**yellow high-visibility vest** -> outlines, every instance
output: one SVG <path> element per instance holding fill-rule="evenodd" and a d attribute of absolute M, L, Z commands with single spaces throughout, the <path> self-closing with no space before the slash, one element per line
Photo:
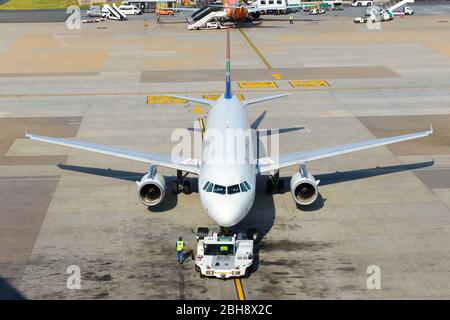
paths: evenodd
<path fill-rule="evenodd" d="M 183 250 L 184 244 L 184 242 L 182 241 L 177 241 L 177 251 L 179 251 Z"/>

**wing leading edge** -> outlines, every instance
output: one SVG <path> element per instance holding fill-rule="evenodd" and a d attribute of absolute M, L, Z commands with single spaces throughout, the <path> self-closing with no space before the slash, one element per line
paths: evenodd
<path fill-rule="evenodd" d="M 40 141 L 64 146 L 113 156 L 123 158 L 134 160 L 169 168 L 183 171 L 195 174 L 199 173 L 198 161 L 193 159 L 185 159 L 178 162 L 174 162 L 169 155 L 145 152 L 135 151 L 127 149 L 97 144 L 95 144 L 77 141 L 73 141 L 59 138 L 48 137 L 30 134 L 26 133 L 26 137 L 32 140 Z"/>
<path fill-rule="evenodd" d="M 322 159 L 339 155 L 391 144 L 399 142 L 411 140 L 429 136 L 433 133 L 433 128 L 430 126 L 430 130 L 409 134 L 377 139 L 368 140 L 359 142 L 322 148 L 309 151 L 302 151 L 293 153 L 283 154 L 279 156 L 278 162 L 270 158 L 264 158 L 258 159 L 258 165 L 259 173 L 269 172 L 278 169 L 312 161 Z"/>

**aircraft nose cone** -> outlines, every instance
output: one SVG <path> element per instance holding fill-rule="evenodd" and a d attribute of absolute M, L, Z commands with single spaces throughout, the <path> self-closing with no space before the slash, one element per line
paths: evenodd
<path fill-rule="evenodd" d="M 237 224 L 244 218 L 246 213 L 243 208 L 234 203 L 229 203 L 225 204 L 221 204 L 214 212 L 211 212 L 211 218 L 220 226 L 225 227 L 229 227 L 233 226 Z"/>

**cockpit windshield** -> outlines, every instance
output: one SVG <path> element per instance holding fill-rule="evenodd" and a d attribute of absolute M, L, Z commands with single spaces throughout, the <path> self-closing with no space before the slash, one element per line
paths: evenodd
<path fill-rule="evenodd" d="M 228 186 L 227 189 L 227 193 L 230 194 L 238 193 L 240 192 L 239 185 L 235 184 L 237 185 Z"/>
<path fill-rule="evenodd" d="M 219 185 L 216 185 L 218 184 L 214 185 L 213 191 L 214 193 L 225 194 L 226 190 L 227 189 L 223 186 Z"/>
<path fill-rule="evenodd" d="M 203 190 L 207 192 L 212 192 L 220 194 L 228 194 L 230 195 L 235 194 L 241 192 L 246 192 L 250 190 L 251 190 L 250 184 L 246 181 L 244 181 L 241 183 L 229 186 L 224 186 L 211 183 L 213 182 L 208 181 L 203 185 Z"/>

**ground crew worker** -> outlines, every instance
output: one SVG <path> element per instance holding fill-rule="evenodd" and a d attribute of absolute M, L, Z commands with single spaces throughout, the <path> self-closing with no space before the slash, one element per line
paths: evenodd
<path fill-rule="evenodd" d="M 184 249 L 184 240 L 183 242 L 182 237 L 179 237 L 178 242 L 177 240 L 176 244 L 177 260 L 179 264 L 183 263 Z"/>
<path fill-rule="evenodd" d="M 293 24 L 293 18 L 292 13 L 289 17 L 290 24 Z"/>
<path fill-rule="evenodd" d="M 160 14 L 158 11 L 157 16 L 157 23 L 161 22 L 160 21 Z"/>

